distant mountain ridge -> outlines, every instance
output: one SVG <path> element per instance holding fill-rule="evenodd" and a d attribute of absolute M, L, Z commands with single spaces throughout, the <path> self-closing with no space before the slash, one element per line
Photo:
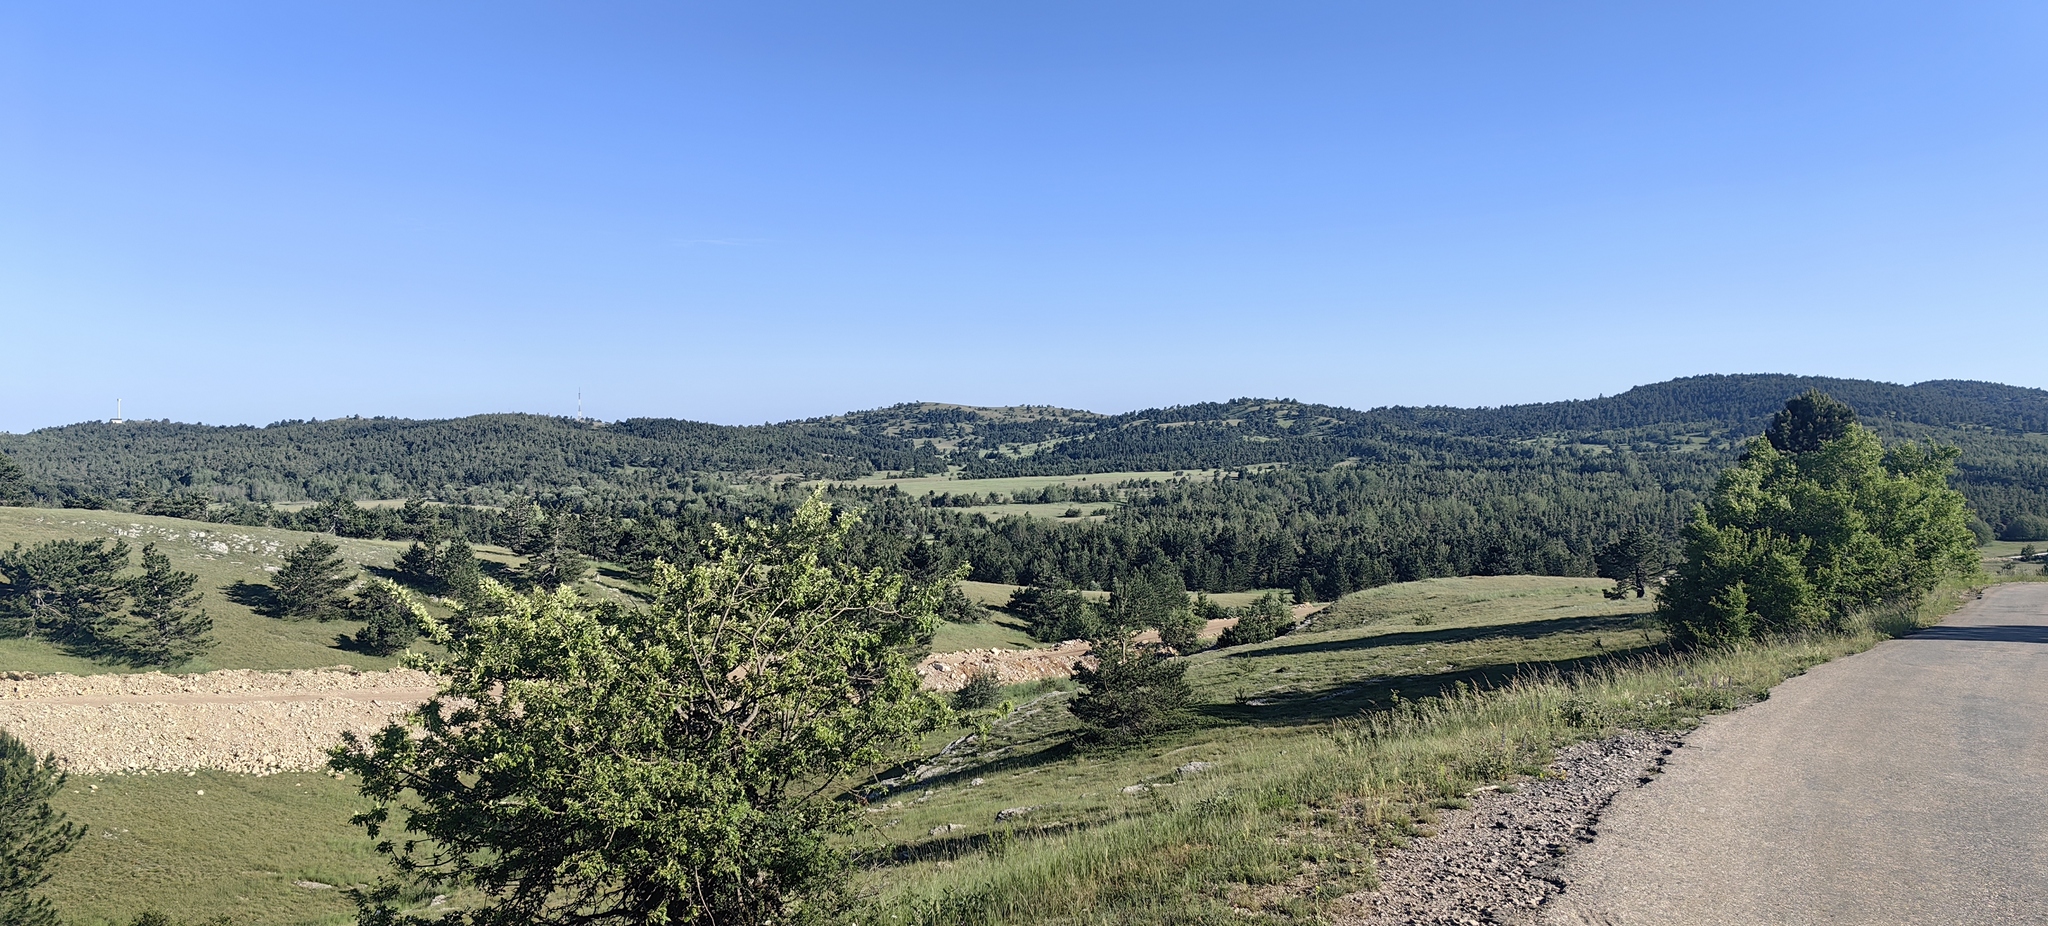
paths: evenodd
<path fill-rule="evenodd" d="M 1965 489 L 1974 486 L 1973 501 L 1997 509 L 2048 509 L 2048 391 L 1983 382 L 1933 381 L 1908 386 L 1837 378 L 1753 374 L 1685 377 L 1600 398 L 1486 408 L 1392 407 L 1363 410 L 1285 400 L 1247 398 L 1110 414 L 1042 406 L 987 408 L 924 402 L 769 425 L 727 426 L 675 419 L 639 418 L 605 424 L 536 415 L 498 414 L 439 420 L 358 418 L 225 427 L 152 422 L 86 423 L 0 437 L 0 448 L 19 463 L 49 501 L 184 491 L 230 500 L 291 501 L 310 498 L 423 496 L 454 502 L 491 503 L 541 493 L 644 498 L 682 491 L 701 477 L 748 481 L 776 476 L 845 479 L 880 471 L 939 472 L 956 465 L 968 477 L 1225 468 L 1277 463 L 1308 467 L 1380 463 L 1510 466 L 1549 453 L 1614 452 L 1731 455 L 1791 396 L 1816 387 L 1845 400 L 1888 439 L 1930 438 L 1965 446 Z"/>

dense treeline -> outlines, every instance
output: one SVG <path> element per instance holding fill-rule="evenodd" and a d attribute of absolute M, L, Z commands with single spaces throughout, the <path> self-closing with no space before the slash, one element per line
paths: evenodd
<path fill-rule="evenodd" d="M 452 420 L 348 419 L 282 422 L 263 427 L 222 427 L 164 422 L 89 423 L 0 437 L 0 449 L 10 453 L 45 500 L 58 504 L 185 491 L 218 501 L 287 502 L 309 499 L 422 497 L 473 504 L 496 504 L 544 492 L 644 498 L 672 493 L 701 473 L 776 474 L 845 478 L 883 470 L 941 469 L 934 451 L 895 439 L 865 435 L 845 428 L 800 423 L 770 426 L 733 427 L 663 419 L 635 419 L 606 425 L 533 415 L 486 415 Z"/>
<path fill-rule="evenodd" d="M 957 518 L 933 526 L 936 545 L 972 564 L 972 577 L 983 581 L 1104 588 L 1157 563 L 1173 567 L 1190 588 L 1209 592 L 1285 587 L 1304 600 L 1328 600 L 1350 591 L 1419 578 L 1476 574 L 1592 575 L 1596 549 L 1630 527 L 1674 533 L 1714 474 L 1711 466 L 1686 465 L 1658 473 L 1631 458 L 1600 465 L 1581 462 L 1496 468 L 1424 466 L 1343 467 L 1316 474 L 1287 470 L 1215 480 L 1178 480 L 1135 498 L 1101 524 L 1059 524 L 1031 518 Z"/>

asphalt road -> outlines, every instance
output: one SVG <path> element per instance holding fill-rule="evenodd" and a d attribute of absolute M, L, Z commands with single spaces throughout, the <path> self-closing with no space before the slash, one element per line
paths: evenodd
<path fill-rule="evenodd" d="M 1566 861 L 1567 892 L 1546 906 L 1544 923 L 1763 926 L 1782 924 L 2048 924 L 2048 584 L 1996 586 L 1937 627 L 1822 666 L 1780 685 L 1765 702 L 1709 721 L 1674 754 L 1653 784 L 1621 793 L 1599 823 L 1597 838 Z"/>

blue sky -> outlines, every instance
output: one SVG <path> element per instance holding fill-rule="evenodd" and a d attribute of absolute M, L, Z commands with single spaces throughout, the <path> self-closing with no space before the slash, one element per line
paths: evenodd
<path fill-rule="evenodd" d="M 1456 3 L 351 3 L 7 3 L 0 18 L 0 431 L 111 415 L 225 423 L 358 414 L 433 417 L 506 410 L 570 414 L 580 387 L 590 414 L 760 423 L 919 399 L 987 404 L 1048 403 L 1110 411 L 1258 394 L 1341 404 L 1498 404 L 1590 396 L 1696 372 L 1796 372 L 1902 381 L 1966 377 L 2048 388 L 2048 6 L 2037 4 Z"/>

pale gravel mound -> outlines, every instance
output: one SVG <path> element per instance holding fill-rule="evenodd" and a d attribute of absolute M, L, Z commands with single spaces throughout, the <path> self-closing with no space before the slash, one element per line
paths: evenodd
<path fill-rule="evenodd" d="M 1003 684 L 1014 684 L 1052 678 L 1070 678 L 1074 663 L 1084 660 L 1090 648 L 1086 641 L 1065 641 L 1054 648 L 1027 650 L 984 649 L 931 655 L 922 660 L 917 668 L 923 687 L 941 691 L 954 691 L 964 686 L 973 675 L 985 671 L 994 670 Z"/>
<path fill-rule="evenodd" d="M 345 669 L 278 672 L 227 670 L 200 675 L 172 676 L 160 674 L 26 677 L 22 672 L 0 681 L 0 725 L 38 752 L 55 752 L 73 771 L 97 773 L 214 769 L 255 774 L 324 768 L 327 753 L 344 732 L 373 733 L 438 690 L 433 676 L 416 671 L 362 672 Z"/>
<path fill-rule="evenodd" d="M 1601 741 L 1584 743 L 1564 749 L 1544 777 L 1518 782 L 1516 792 L 1480 791 L 1470 809 L 1441 812 L 1436 837 L 1420 839 L 1377 860 L 1381 889 L 1345 897 L 1338 922 L 1347 926 L 1464 926 L 1468 924 L 1526 924 L 1535 922 L 1539 907 L 1564 891 L 1562 857 L 1592 839 L 1600 816 L 1618 792 L 1643 785 L 1681 741 L 1670 735 L 1629 732 Z"/>

